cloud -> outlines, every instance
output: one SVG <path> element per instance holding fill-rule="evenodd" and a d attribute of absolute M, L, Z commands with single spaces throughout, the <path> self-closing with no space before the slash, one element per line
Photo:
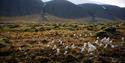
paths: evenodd
<path fill-rule="evenodd" d="M 87 3 L 97 3 L 97 2 L 90 0 L 67 0 L 70 1 L 76 4 Z"/>
<path fill-rule="evenodd" d="M 67 0 L 69 1 L 76 4 L 88 3 L 92 3 L 103 4 L 107 4 L 114 5 L 122 7 L 125 7 L 125 0 Z M 43 0 L 44 2 L 48 1 L 52 1 L 50 0 Z"/>
<path fill-rule="evenodd" d="M 125 0 L 90 0 L 93 1 L 99 2 L 107 4 L 116 5 L 121 7 L 125 7 Z"/>
<path fill-rule="evenodd" d="M 70 1 L 76 4 L 86 3 L 90 3 L 103 4 L 107 4 L 119 6 L 121 7 L 125 7 L 125 0 L 67 0 Z"/>
<path fill-rule="evenodd" d="M 43 2 L 50 1 L 52 0 L 42 0 Z"/>

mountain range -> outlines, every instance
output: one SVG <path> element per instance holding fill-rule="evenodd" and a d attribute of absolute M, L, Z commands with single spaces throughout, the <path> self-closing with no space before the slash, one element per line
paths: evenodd
<path fill-rule="evenodd" d="M 40 0 L 0 0 L 0 16 L 20 16 L 25 15 L 36 14 L 40 14 L 41 10 L 44 10 L 47 14 L 53 15 L 58 17 L 67 18 L 84 18 L 89 17 L 95 20 L 97 19 L 95 18 L 102 18 L 114 20 L 116 19 L 120 19 L 125 20 L 125 8 L 117 7 L 119 6 L 107 5 L 101 5 L 90 3 L 75 5 L 75 4 L 70 2 L 66 0 L 55 0 L 49 1 L 45 3 L 44 3 Z M 44 9 L 43 9 L 43 5 L 46 8 Z M 45 4 L 47 5 L 44 5 Z"/>
<path fill-rule="evenodd" d="M 40 0 L 0 0 L 0 15 L 3 16 L 16 16 L 29 15 L 35 13 L 39 13 L 40 12 L 42 8 L 41 7 L 43 4 L 44 3 Z"/>

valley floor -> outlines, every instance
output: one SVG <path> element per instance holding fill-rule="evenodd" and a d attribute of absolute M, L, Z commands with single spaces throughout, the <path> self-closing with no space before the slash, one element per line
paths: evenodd
<path fill-rule="evenodd" d="M 31 23 L 33 24 L 28 23 L 22 24 L 24 23 L 14 23 L 16 24 L 8 23 L 5 24 L 1 23 L 0 26 L 0 63 L 125 63 L 125 23 L 121 22 L 116 22 L 96 23 L 88 23 L 69 21 L 71 22 L 59 22 L 57 23 L 53 22 Z"/>

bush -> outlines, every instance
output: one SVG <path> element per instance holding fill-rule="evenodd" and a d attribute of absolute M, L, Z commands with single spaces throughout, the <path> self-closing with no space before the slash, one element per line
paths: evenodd
<path fill-rule="evenodd" d="M 0 48 L 5 47 L 9 44 L 9 40 L 6 38 L 0 38 Z"/>
<path fill-rule="evenodd" d="M 117 29 L 114 27 L 109 27 L 101 31 L 96 33 L 96 37 L 101 37 L 99 38 L 108 37 L 114 37 L 114 38 L 122 35 L 121 34 L 118 30 L 117 32 Z"/>
<path fill-rule="evenodd" d="M 105 37 L 109 37 L 111 35 L 107 32 L 103 31 L 99 32 L 98 33 L 97 31 L 96 36 L 101 38 Z"/>
<path fill-rule="evenodd" d="M 104 31 L 108 32 L 113 34 L 113 33 L 117 32 L 115 27 L 108 27 L 110 28 L 106 28 Z"/>

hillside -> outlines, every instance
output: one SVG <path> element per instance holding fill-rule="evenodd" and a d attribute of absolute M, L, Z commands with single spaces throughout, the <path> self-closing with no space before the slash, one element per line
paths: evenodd
<path fill-rule="evenodd" d="M 46 7 L 46 12 L 49 14 L 54 15 L 59 17 L 68 18 L 84 18 L 88 17 L 93 19 L 100 18 L 115 20 L 120 19 L 124 20 L 125 19 L 124 8 L 121 8 L 117 6 L 109 5 L 101 5 L 89 3 L 76 5 L 66 0 L 53 0 L 46 3 L 47 4 Z"/>
<path fill-rule="evenodd" d="M 47 4 L 46 9 L 47 13 L 53 15 L 65 18 L 78 18 L 83 17 L 87 15 L 85 12 L 83 12 L 82 8 L 66 0 L 53 0 L 46 3 Z"/>
<path fill-rule="evenodd" d="M 96 17 L 104 18 L 109 19 L 114 19 L 112 20 L 119 19 L 125 19 L 124 16 L 125 18 L 124 13 L 123 9 L 125 8 L 121 8 L 117 6 L 107 5 L 101 5 L 88 3 L 86 4 L 80 4 L 79 6 L 83 8 L 83 9 L 87 11 L 87 14 L 88 12 L 91 17 L 93 13 L 95 16 Z"/>
<path fill-rule="evenodd" d="M 0 16 L 15 16 L 28 15 L 36 13 L 40 13 L 41 9 L 41 7 L 43 4 L 44 3 L 40 0 L 0 0 Z"/>
<path fill-rule="evenodd" d="M 0 63 L 125 63 L 125 8 L 117 7 L 119 6 L 107 5 L 102 5 L 89 3 L 76 5 L 77 4 L 72 3 L 68 0 L 53 0 L 46 2 L 41 2 L 46 0 L 0 0 Z"/>
<path fill-rule="evenodd" d="M 100 18 L 104 19 L 117 20 L 121 19 L 119 20 L 125 20 L 125 8 L 121 8 L 117 6 L 109 5 L 101 5 L 89 3 L 76 5 L 66 0 L 53 0 L 45 3 L 47 4 L 46 5 L 44 11 L 48 14 L 46 15 L 51 15 L 63 18 L 88 18 L 94 20 L 99 20 Z M 34 14 L 40 14 L 40 13 L 43 8 L 43 2 L 40 0 L 12 0 L 14 1 L 6 0 L 1 0 L 0 3 L 0 16 L 24 16 Z"/>

